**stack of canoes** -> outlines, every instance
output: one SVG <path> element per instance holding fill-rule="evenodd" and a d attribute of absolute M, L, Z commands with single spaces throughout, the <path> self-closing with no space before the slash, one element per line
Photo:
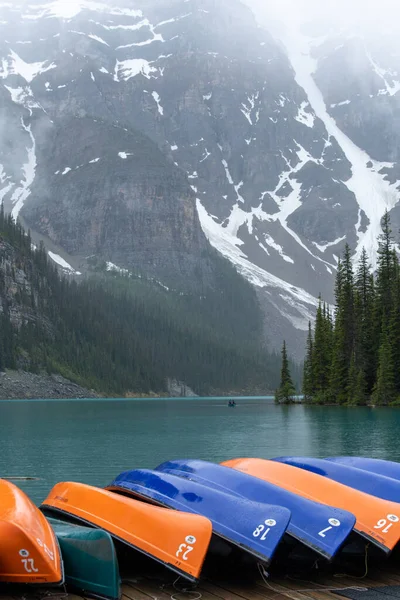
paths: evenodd
<path fill-rule="evenodd" d="M 14 483 L 0 479 L 0 583 L 47 586 L 66 586 L 88 597 L 116 600 L 120 597 L 120 578 L 116 547 L 130 553 L 131 561 L 142 555 L 193 583 L 199 581 L 206 555 L 223 556 L 228 560 L 241 560 L 248 570 L 254 565 L 268 566 L 272 561 L 293 556 L 332 561 L 348 551 L 363 554 L 367 546 L 372 546 L 381 557 L 389 555 L 400 540 L 400 463 L 358 457 L 338 457 L 322 459 L 298 457 L 283 457 L 270 460 L 252 458 L 234 459 L 218 464 L 197 460 L 175 460 L 163 463 L 153 470 L 137 469 L 122 473 L 105 489 L 72 482 L 57 483 L 39 509 Z"/>

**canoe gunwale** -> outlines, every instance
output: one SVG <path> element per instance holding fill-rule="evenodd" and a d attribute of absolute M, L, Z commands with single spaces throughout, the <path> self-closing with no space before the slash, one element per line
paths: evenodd
<path fill-rule="evenodd" d="M 390 556 L 394 549 L 395 548 L 391 549 L 381 543 L 375 538 L 362 531 L 358 530 L 355 526 L 354 531 L 356 533 L 373 545 L 384 552 L 386 556 Z"/>
<path fill-rule="evenodd" d="M 148 552 L 130 543 L 126 540 L 116 535 L 104 527 L 99 527 L 81 517 L 79 517 L 70 512 L 48 505 L 44 501 L 40 508 L 46 516 L 46 512 L 65 516 L 69 517 L 94 529 L 102 529 L 110 534 L 112 538 L 117 540 L 125 545 L 155 561 L 178 574 L 191 582 L 196 584 L 199 582 L 199 578 L 194 577 L 185 571 L 181 570 L 171 563 L 162 560 Z"/>
<path fill-rule="evenodd" d="M 269 566 L 273 559 L 260 554 L 244 544 L 236 542 L 220 533 L 218 533 L 213 530 L 212 535 L 222 539 L 232 545 L 242 550 L 256 558 L 265 566 Z M 108 486 L 105 488 L 109 491 L 120 493 L 126 497 L 129 497 L 143 501 L 149 502 L 150 504 L 179 512 L 181 512 L 177 509 L 175 509 L 162 502 L 155 501 L 154 499 L 148 500 L 148 498 L 138 493 L 131 492 L 126 488 L 115 486 Z M 192 513 L 196 515 L 201 513 Z"/>

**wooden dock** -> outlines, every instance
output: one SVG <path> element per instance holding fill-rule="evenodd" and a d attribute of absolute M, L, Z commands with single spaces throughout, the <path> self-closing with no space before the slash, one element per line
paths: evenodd
<path fill-rule="evenodd" d="M 398 587 L 398 596 L 396 589 L 390 591 L 392 595 L 385 597 L 389 600 L 400 599 L 400 555 L 380 565 L 375 565 L 360 573 L 346 574 L 336 567 L 308 570 L 301 573 L 272 574 L 266 578 L 255 569 L 248 573 L 240 574 L 236 572 L 204 578 L 198 586 L 192 586 L 186 581 L 176 577 L 164 569 L 147 575 L 135 575 L 123 577 L 122 600 L 331 600 L 340 600 L 341 593 L 356 592 L 361 599 L 364 594 L 372 598 L 370 590 L 379 592 L 379 588 L 390 586 Z M 89 600 L 74 594 L 68 594 L 60 589 L 56 588 L 49 590 L 27 590 L 11 593 L 0 593 L 0 600 Z M 382 600 L 385 596 L 375 598 Z"/>

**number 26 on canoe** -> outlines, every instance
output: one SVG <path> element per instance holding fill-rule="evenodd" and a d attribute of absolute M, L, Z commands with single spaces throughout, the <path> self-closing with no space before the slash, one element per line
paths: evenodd
<path fill-rule="evenodd" d="M 180 545 L 176 553 L 176 557 L 182 557 L 183 560 L 188 560 L 188 554 L 194 550 L 193 546 L 196 542 L 196 538 L 192 535 L 188 535 L 185 539 L 185 543 L 180 544 Z"/>

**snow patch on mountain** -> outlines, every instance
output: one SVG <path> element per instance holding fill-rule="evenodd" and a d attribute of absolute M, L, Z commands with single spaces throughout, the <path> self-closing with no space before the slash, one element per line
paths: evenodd
<path fill-rule="evenodd" d="M 361 229 L 361 223 L 357 226 L 358 247 L 357 245 L 356 259 L 360 256 L 362 248 L 366 248 L 373 266 L 375 266 L 378 246 L 378 237 L 381 232 L 381 220 L 386 210 L 391 210 L 399 201 L 400 195 L 396 188 L 399 182 L 391 184 L 381 175 L 377 171 L 384 167 L 384 163 L 380 164 L 375 162 L 375 169 L 370 169 L 367 165 L 374 162 L 367 153 L 356 146 L 340 129 L 333 118 L 329 115 L 321 92 L 314 80 L 313 75 L 316 68 L 316 61 L 310 56 L 310 40 L 291 30 L 290 35 L 282 39 L 287 49 L 288 55 L 294 70 L 297 83 L 303 88 L 315 113 L 323 122 L 330 136 L 336 139 L 352 167 L 352 176 L 349 180 L 344 182 L 348 189 L 355 194 L 358 204 L 368 219 L 368 223 L 365 233 Z"/>
<path fill-rule="evenodd" d="M 5 197 L 12 188 L 14 184 L 14 183 L 9 181 L 10 178 L 7 175 L 2 164 L 0 164 L 0 202 L 2 202 Z M 7 183 L 3 186 L 5 187 L 1 187 L 1 185 Z"/>
<path fill-rule="evenodd" d="M 214 219 L 206 210 L 199 199 L 196 199 L 197 209 L 202 228 L 210 243 L 224 256 L 233 263 L 241 274 L 256 287 L 277 290 L 284 304 L 273 303 L 276 309 L 298 330 L 307 331 L 309 321 L 314 319 L 315 307 L 319 301 L 306 291 L 283 280 L 271 274 L 250 262 L 240 249 L 243 242 Z M 293 310 L 289 312 L 288 308 L 295 309 L 298 314 L 294 317 Z"/>
<path fill-rule="evenodd" d="M 306 111 L 306 109 L 308 105 L 308 103 L 304 101 L 299 108 L 299 110 L 298 114 L 295 118 L 296 120 L 310 128 L 313 128 L 315 121 L 314 117 L 311 113 Z"/>
<path fill-rule="evenodd" d="M 56 68 L 56 64 L 48 61 L 29 63 L 25 62 L 18 54 L 11 50 L 7 59 L 2 58 L 2 64 L 0 70 L 0 78 L 5 79 L 12 75 L 20 75 L 27 83 L 31 83 L 35 77 L 52 69 Z"/>
<path fill-rule="evenodd" d="M 57 254 L 54 253 L 48 250 L 48 254 L 50 258 L 66 271 L 70 273 L 73 273 L 77 275 L 81 275 L 81 272 L 75 270 L 67 261 Z"/>
<path fill-rule="evenodd" d="M 126 59 L 128 60 L 121 61 L 117 60 L 116 63 L 114 73 L 114 81 L 119 82 L 121 78 L 122 80 L 127 81 L 132 78 L 140 74 L 149 79 L 153 76 L 151 74 L 156 72 L 159 70 L 151 66 L 150 62 L 144 59 Z"/>
<path fill-rule="evenodd" d="M 111 7 L 105 3 L 92 1 L 78 0 L 56 0 L 45 5 L 35 5 L 31 4 L 26 6 L 26 11 L 21 17 L 27 20 L 38 20 L 44 18 L 49 18 L 53 17 L 68 20 L 72 19 L 84 10 L 104 12 L 113 15 L 133 17 L 142 17 L 142 11 L 127 8 Z"/>
<path fill-rule="evenodd" d="M 366 49 L 366 54 L 368 59 L 372 66 L 373 70 L 382 80 L 385 86 L 383 89 L 379 90 L 378 95 L 386 95 L 393 96 L 400 91 L 400 81 L 394 78 L 399 75 L 391 70 L 384 69 L 380 67 L 374 60 L 369 52 Z"/>
<path fill-rule="evenodd" d="M 159 95 L 156 91 L 152 91 L 152 96 L 155 101 L 156 102 L 159 114 L 162 115 L 164 114 L 164 110 L 161 104 Z"/>
<path fill-rule="evenodd" d="M 29 196 L 31 192 L 30 187 L 35 179 L 37 163 L 36 156 L 36 144 L 34 136 L 32 132 L 31 125 L 26 126 L 22 118 L 21 120 L 21 126 L 29 136 L 32 143 L 31 148 L 26 148 L 27 152 L 27 161 L 22 168 L 24 179 L 20 182 L 20 186 L 16 189 L 11 198 L 11 201 L 13 205 L 12 213 L 12 217 L 17 220 L 19 213 L 23 206 L 25 201 Z"/>

